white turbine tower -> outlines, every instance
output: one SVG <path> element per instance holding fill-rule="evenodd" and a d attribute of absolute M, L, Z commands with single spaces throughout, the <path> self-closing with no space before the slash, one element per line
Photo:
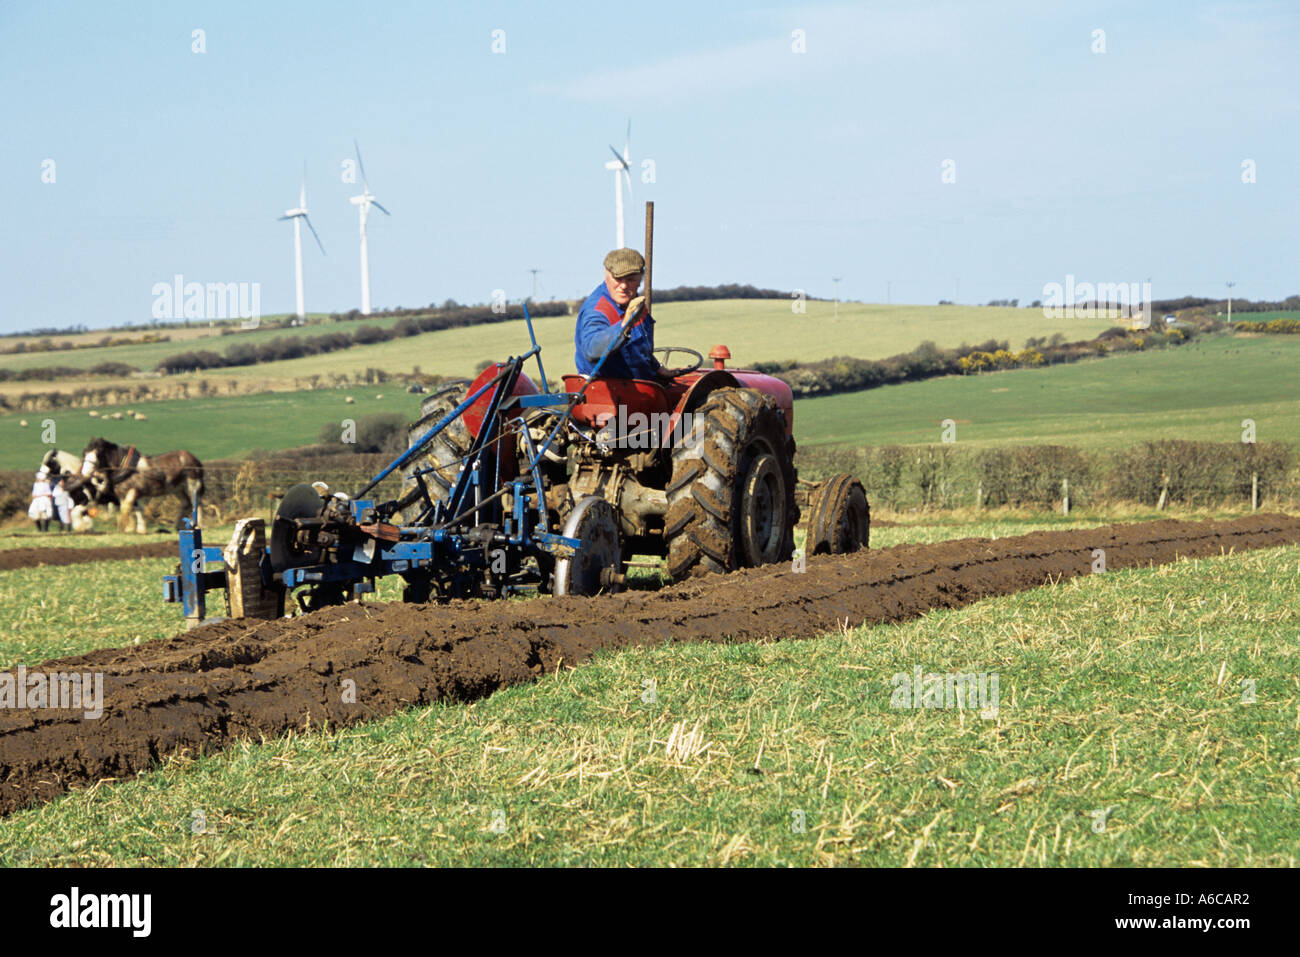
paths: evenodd
<path fill-rule="evenodd" d="M 612 144 L 610 149 L 616 159 L 606 162 L 605 168 L 614 172 L 616 222 L 616 248 L 624 248 L 625 244 L 623 186 L 625 181 L 630 202 L 631 199 L 630 158 L 630 120 L 629 118 L 624 150 L 621 156 Z"/>
<path fill-rule="evenodd" d="M 369 315 L 371 311 L 367 237 L 366 226 L 370 207 L 374 206 L 386 215 L 392 215 L 389 211 L 376 201 L 369 188 L 357 143 L 354 138 L 354 146 L 363 183 L 363 195 L 351 197 L 350 202 L 359 207 L 360 235 L 360 252 L 362 291 L 362 314 Z"/>
<path fill-rule="evenodd" d="M 300 193 L 300 203 L 298 208 L 288 210 L 278 220 L 292 220 L 294 225 L 295 272 L 296 286 L 296 302 L 297 316 L 301 318 L 305 317 L 303 277 L 301 227 L 302 221 L 306 222 L 324 255 L 323 245 L 309 219 L 305 191 L 305 173 L 306 167 L 305 162 Z"/>

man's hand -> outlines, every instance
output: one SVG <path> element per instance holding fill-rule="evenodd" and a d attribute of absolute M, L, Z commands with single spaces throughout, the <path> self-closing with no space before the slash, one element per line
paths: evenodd
<path fill-rule="evenodd" d="M 645 306 L 645 296 L 637 296 L 630 301 L 624 315 L 623 322 L 625 326 L 629 329 L 638 322 Z"/>

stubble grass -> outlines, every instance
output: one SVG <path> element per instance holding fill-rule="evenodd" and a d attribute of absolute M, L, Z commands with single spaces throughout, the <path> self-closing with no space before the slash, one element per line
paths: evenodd
<path fill-rule="evenodd" d="M 151 865 L 517 865 L 1230 866 L 1294 865 L 1300 855 L 1296 800 L 1300 776 L 1300 647 L 1296 635 L 1300 548 L 1283 548 L 1081 578 L 887 627 L 853 628 L 810 641 L 665 646 L 612 653 L 473 703 L 416 708 L 363 726 L 300 732 L 210 755 L 181 755 L 137 779 L 75 793 L 0 821 L 0 863 Z M 1001 680 L 996 720 L 966 710 L 891 708 L 892 677 L 920 666 L 926 673 L 996 673 Z M 949 526 L 950 538 L 990 532 L 990 527 Z"/>

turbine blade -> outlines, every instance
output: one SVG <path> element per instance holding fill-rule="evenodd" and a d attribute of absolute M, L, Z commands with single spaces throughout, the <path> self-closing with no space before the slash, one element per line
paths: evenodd
<path fill-rule="evenodd" d="M 358 162 L 358 166 L 366 193 L 369 193 L 368 181 L 367 180 L 357 141 L 354 137 L 354 149 L 355 149 Z"/>
<path fill-rule="evenodd" d="M 371 205 L 377 208 L 385 214 L 391 216 L 391 213 L 384 207 L 376 201 L 371 200 Z"/>
<path fill-rule="evenodd" d="M 627 159 L 619 154 L 616 149 L 611 144 L 610 149 L 614 156 L 623 166 L 626 171 L 628 164 Z"/>
<path fill-rule="evenodd" d="M 304 214 L 303 218 L 314 236 L 323 255 L 326 254 L 322 243 L 308 216 Z"/>

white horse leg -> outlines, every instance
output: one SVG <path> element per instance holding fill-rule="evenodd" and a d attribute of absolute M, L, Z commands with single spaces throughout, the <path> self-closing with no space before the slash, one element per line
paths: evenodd
<path fill-rule="evenodd" d="M 137 496 L 137 492 L 133 489 L 126 492 L 120 499 L 120 507 L 119 530 L 128 534 L 131 530 L 132 518 L 135 511 L 135 504 Z"/>
<path fill-rule="evenodd" d="M 86 506 L 82 505 L 76 505 L 71 513 L 73 531 L 79 533 L 84 533 L 93 530 L 93 521 L 88 514 Z"/>

